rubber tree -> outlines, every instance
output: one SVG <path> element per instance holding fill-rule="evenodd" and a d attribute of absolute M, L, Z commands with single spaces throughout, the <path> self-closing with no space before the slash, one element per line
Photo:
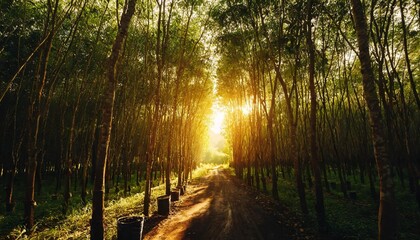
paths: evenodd
<path fill-rule="evenodd" d="M 315 186 L 315 198 L 316 196 L 315 208 L 317 215 L 319 231 L 322 232 L 326 232 L 327 229 L 326 222 L 324 199 L 321 178 L 321 174 L 318 154 L 317 141 L 317 126 L 316 128 L 317 120 L 317 98 L 315 84 L 315 45 L 312 36 L 312 23 L 314 7 L 314 0 L 309 0 L 307 3 L 306 35 L 308 51 L 309 63 L 308 67 L 309 79 L 310 101 L 310 146 L 311 164 L 314 177 L 315 181 L 314 188 Z"/>
<path fill-rule="evenodd" d="M 56 22 L 59 0 L 57 0 L 53 3 L 52 1 L 48 1 L 47 6 L 48 10 L 47 19 L 44 26 L 44 34 L 43 39 L 46 39 L 45 43 L 39 53 L 38 64 L 33 84 L 30 102 L 28 109 L 27 134 L 28 148 L 27 146 L 28 156 L 26 171 L 26 186 L 24 210 L 25 225 L 28 231 L 31 232 L 34 225 L 34 218 L 35 206 L 36 204 L 34 195 L 35 185 L 35 178 L 38 161 L 39 152 L 38 145 L 39 132 L 40 128 L 43 103 L 43 94 L 47 77 L 47 73 L 48 63 L 52 47 L 53 38 L 57 28 Z"/>
<path fill-rule="evenodd" d="M 104 95 L 101 108 L 102 112 L 100 123 L 100 131 L 98 143 L 98 151 L 95 169 L 95 174 L 92 207 L 91 231 L 90 233 L 91 239 L 97 240 L 104 239 L 104 226 L 103 222 L 104 202 L 105 175 L 108 157 L 111 135 L 111 131 L 113 116 L 113 110 L 114 106 L 117 81 L 117 68 L 121 50 L 123 46 L 124 41 L 127 36 L 130 22 L 134 13 L 137 0 L 130 0 L 125 3 L 121 17 L 117 34 L 107 64 L 108 69 L 107 76 L 107 82 L 104 91 Z"/>
<path fill-rule="evenodd" d="M 164 79 L 164 73 L 167 62 L 166 57 L 170 34 L 169 29 L 171 25 L 172 11 L 174 6 L 174 2 L 171 2 L 168 12 L 166 12 L 167 5 L 166 0 L 156 1 L 158 8 L 157 28 L 155 49 L 156 65 L 157 73 L 156 82 L 154 83 L 152 101 L 154 106 L 150 106 L 151 116 L 150 128 L 148 135 L 146 157 L 146 173 L 145 194 L 143 208 L 143 214 L 148 217 L 149 212 L 151 193 L 152 168 L 155 158 L 157 159 L 156 149 L 156 145 L 158 137 L 158 131 L 162 121 L 163 111 L 161 111 L 162 107 L 162 82 Z M 148 1 L 149 7 L 153 6 Z"/>
<path fill-rule="evenodd" d="M 384 131 L 383 120 L 375 83 L 375 76 L 373 71 L 369 49 L 369 40 L 367 22 L 363 6 L 360 0 L 351 0 L 352 11 L 354 20 L 354 26 L 356 31 L 359 54 L 358 56 L 361 64 L 361 69 L 363 84 L 363 90 L 364 96 L 369 112 L 369 117 L 376 162 L 380 183 L 380 202 L 378 216 L 378 239 L 397 239 L 397 218 L 398 220 L 394 189 L 394 184 L 391 172 L 391 167 L 387 145 L 387 139 Z"/>
<path fill-rule="evenodd" d="M 70 197 L 71 197 L 71 184 L 72 170 L 74 162 L 75 155 L 73 154 L 74 150 L 74 145 L 76 135 L 75 130 L 76 132 L 76 119 L 79 108 L 80 107 L 82 94 L 84 90 L 85 85 L 81 82 L 77 98 L 75 105 L 73 107 L 72 112 L 71 123 L 68 140 L 68 148 L 66 156 L 65 181 L 65 185 L 63 194 L 64 198 L 63 207 L 63 214 L 66 214 L 68 210 Z M 84 13 L 87 2 L 85 0 L 80 11 L 72 28 L 71 41 L 73 41 L 74 36 L 77 31 L 77 28 L 81 18 L 82 14 Z"/>
<path fill-rule="evenodd" d="M 279 199 L 278 186 L 278 177 L 276 168 L 277 164 L 276 159 L 277 158 L 276 153 L 277 140 L 275 134 L 276 99 L 278 88 L 278 83 L 282 84 L 282 79 L 278 65 L 274 62 L 282 59 L 277 59 L 276 53 L 273 52 L 272 46 L 265 46 L 269 49 L 267 54 L 270 55 L 269 59 L 265 59 L 262 67 L 268 69 L 262 70 L 262 83 L 265 91 L 266 91 L 265 86 L 269 85 L 270 88 L 268 92 L 271 92 L 271 96 L 270 103 L 261 102 L 267 119 L 267 129 L 270 142 L 270 156 L 272 185 L 272 197 L 277 200 Z M 251 1 L 247 1 L 247 6 L 250 10 L 250 16 L 251 24 L 256 44 L 261 52 L 264 47 L 263 42 L 266 41 L 270 43 L 271 40 L 267 31 L 267 26 L 265 22 L 266 17 L 263 12 L 263 4 L 258 3 L 254 3 Z M 273 77 L 270 73 L 270 68 L 275 68 L 275 76 Z M 279 35 L 283 34 L 282 24 L 277 31 Z M 267 83 L 264 83 L 265 79 L 269 79 Z M 284 16 L 280 16 L 281 19 Z M 269 108 L 266 108 L 268 104 Z"/>
<path fill-rule="evenodd" d="M 175 128 L 177 111 L 180 92 L 180 87 L 184 72 L 185 68 L 185 61 L 186 43 L 188 39 L 188 33 L 190 29 L 190 26 L 196 2 L 192 1 L 191 4 L 190 9 L 184 9 L 189 11 L 187 16 L 185 28 L 182 38 L 179 52 L 175 81 L 174 96 L 172 108 L 172 114 L 170 122 L 169 130 L 167 147 L 166 170 L 165 174 L 166 184 L 166 195 L 170 194 L 171 181 L 170 180 L 171 176 L 171 172 L 172 164 L 171 166 L 172 157 L 173 153 L 172 153 L 174 138 L 173 136 Z"/>

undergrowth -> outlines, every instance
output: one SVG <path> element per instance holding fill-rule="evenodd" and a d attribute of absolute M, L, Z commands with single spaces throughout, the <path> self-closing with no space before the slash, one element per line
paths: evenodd
<path fill-rule="evenodd" d="M 373 239 L 377 239 L 377 226 L 379 202 L 373 200 L 370 196 L 369 183 L 363 184 L 357 179 L 350 178 L 346 179 L 351 182 L 351 189 L 357 192 L 357 200 L 353 201 L 345 197 L 337 185 L 337 189 L 326 192 L 324 187 L 324 201 L 329 231 L 328 235 L 334 239 L 361 239 L 366 240 Z M 414 195 L 410 193 L 408 189 L 404 189 L 399 186 L 396 189 L 397 206 L 399 213 L 399 239 L 406 240 L 415 240 L 420 239 L 420 212 L 416 203 Z M 307 228 L 313 232 L 317 232 L 317 224 L 315 208 L 315 197 L 313 191 L 306 186 L 305 190 L 308 209 L 310 213 L 306 217 L 301 214 L 299 200 L 293 179 L 279 177 L 278 187 L 280 202 L 297 215 L 301 216 Z M 339 183 L 338 177 L 332 174 L 328 180 Z M 271 184 L 267 184 L 267 194 L 271 196 Z M 376 186 L 378 192 L 378 183 Z"/>
<path fill-rule="evenodd" d="M 92 206 L 90 201 L 86 206 L 82 206 L 80 196 L 72 197 L 72 203 L 71 212 L 66 215 L 61 214 L 61 210 L 62 196 L 55 200 L 51 200 L 51 195 L 45 194 L 36 199 L 40 202 L 36 210 L 36 225 L 33 230 L 32 234 L 28 237 L 23 226 L 23 206 L 17 201 L 16 212 L 8 215 L 0 214 L 0 228 L 2 232 L 0 235 L 0 239 L 16 239 L 20 238 L 35 239 L 89 239 L 90 235 L 90 226 L 89 222 L 92 214 Z M 117 219 L 123 216 L 142 215 L 143 210 L 144 188 L 144 182 L 138 186 L 132 184 L 131 195 L 126 197 L 120 192 L 109 194 L 105 203 L 104 219 L 105 235 L 105 239 L 115 239 L 117 230 Z M 152 187 L 150 209 L 151 214 L 157 210 L 156 198 L 165 194 L 165 184 L 160 184 L 158 179 L 153 183 L 159 186 Z M 209 164 L 204 164 L 192 172 L 193 178 L 199 178 L 207 175 L 210 169 L 217 166 Z M 172 182 L 174 188 L 177 181 L 174 179 Z M 12 229 L 7 232 L 7 228 Z"/>

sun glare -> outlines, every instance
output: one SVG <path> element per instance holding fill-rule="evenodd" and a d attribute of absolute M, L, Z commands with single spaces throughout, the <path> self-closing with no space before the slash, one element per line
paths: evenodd
<path fill-rule="evenodd" d="M 223 109 L 216 103 L 214 104 L 213 105 L 212 110 L 213 112 L 211 116 L 211 124 L 210 129 L 213 133 L 218 134 L 220 134 L 223 128 L 224 123 L 225 113 Z"/>
<path fill-rule="evenodd" d="M 244 115 L 248 115 L 250 114 L 252 110 L 252 106 L 250 104 L 246 104 L 241 107 L 242 112 Z"/>

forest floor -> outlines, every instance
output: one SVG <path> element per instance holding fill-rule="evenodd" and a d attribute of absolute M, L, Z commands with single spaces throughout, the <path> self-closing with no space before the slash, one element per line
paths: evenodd
<path fill-rule="evenodd" d="M 152 239 L 317 239 L 314 235 L 304 229 L 300 220 L 285 207 L 274 201 L 269 197 L 252 189 L 233 176 L 229 170 L 216 167 L 205 177 L 194 180 L 188 187 L 186 195 L 173 205 L 170 215 L 166 218 L 155 214 L 145 222 L 143 235 L 145 240 Z"/>

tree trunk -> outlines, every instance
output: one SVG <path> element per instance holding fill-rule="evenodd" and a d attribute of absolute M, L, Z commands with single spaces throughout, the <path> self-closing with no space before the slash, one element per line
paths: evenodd
<path fill-rule="evenodd" d="M 146 172 L 145 187 L 144 206 L 143 213 L 145 216 L 149 216 L 149 211 L 151 186 L 152 170 L 152 158 L 151 154 L 147 153 L 146 160 Z"/>
<path fill-rule="evenodd" d="M 6 200 L 5 202 L 6 212 L 13 212 L 15 204 L 13 198 L 13 191 L 15 174 L 16 168 L 14 164 L 12 164 L 11 168 L 5 168 L 5 181 L 6 179 L 5 186 Z"/>
<path fill-rule="evenodd" d="M 375 79 L 374 73 L 371 64 L 371 60 L 369 50 L 369 39 L 367 29 L 366 17 L 364 14 L 362 4 L 360 0 L 351 0 L 352 9 L 359 51 L 359 59 L 361 63 L 361 71 L 363 79 L 363 83 L 364 97 L 369 110 L 370 124 L 372 132 L 374 151 L 380 182 L 380 203 L 378 217 L 378 239 L 397 239 L 397 218 L 398 218 L 395 199 L 394 185 L 391 173 L 391 167 L 386 142 L 382 117 L 378 97 L 376 92 Z"/>
<path fill-rule="evenodd" d="M 98 146 L 98 157 L 96 162 L 95 171 L 94 187 L 92 205 L 92 209 L 91 230 L 90 234 L 91 238 L 95 240 L 104 239 L 104 227 L 103 222 L 105 175 L 111 134 L 112 120 L 116 86 L 117 80 L 116 81 L 117 66 L 123 42 L 127 35 L 130 22 L 135 10 L 136 0 L 129 0 L 124 7 L 124 11 L 122 14 L 117 35 L 112 48 L 112 51 L 108 60 L 108 71 L 107 75 L 108 79 L 105 91 L 105 94 L 102 105 L 102 112 L 101 125 Z"/>
<path fill-rule="evenodd" d="M 291 123 L 290 130 L 291 138 L 290 136 L 291 144 L 291 151 L 295 172 L 295 181 L 298 194 L 300 203 L 301 210 L 304 215 L 308 214 L 308 210 L 306 200 L 305 192 L 302 179 L 302 165 L 298 156 L 297 139 L 297 134 L 296 136 L 297 128 L 297 127 L 295 123 Z"/>
<path fill-rule="evenodd" d="M 279 200 L 278 185 L 277 180 L 278 182 L 278 178 L 276 170 L 276 143 L 274 135 L 273 124 L 273 117 L 271 113 L 268 120 L 267 128 L 268 126 L 270 141 L 270 161 L 271 165 L 272 185 L 272 195 L 275 200 Z M 274 106 L 270 107 L 273 108 L 273 107 Z"/>
<path fill-rule="evenodd" d="M 407 29 L 405 21 L 404 10 L 404 4 L 403 0 L 399 0 L 400 12 L 402 28 L 403 36 L 403 45 L 405 61 L 409 78 L 410 86 L 414 96 L 418 109 L 420 109 L 420 99 L 417 91 L 416 84 L 414 78 L 410 60 L 409 56 L 407 38 Z"/>
<path fill-rule="evenodd" d="M 48 12 L 52 15 L 51 19 L 47 19 L 44 28 L 44 36 L 47 39 L 42 52 L 40 53 L 37 72 L 35 74 L 35 80 L 33 84 L 33 90 L 31 102 L 28 111 L 28 160 L 26 168 L 26 189 L 24 209 L 24 215 L 26 228 L 28 232 L 31 232 L 34 225 L 34 217 L 35 205 L 36 205 L 34 197 L 36 171 L 37 167 L 37 158 L 39 153 L 38 144 L 38 137 L 40 128 L 42 101 L 47 74 L 47 68 L 55 29 L 54 26 L 58 5 L 58 1 L 56 1 L 54 8 L 49 1 Z M 50 30 L 50 23 L 53 23 Z"/>
<path fill-rule="evenodd" d="M 309 85 L 311 105 L 310 112 L 310 141 L 311 163 L 313 173 L 315 181 L 315 196 L 316 198 L 315 207 L 317 215 L 318 224 L 318 228 L 319 232 L 326 232 L 327 230 L 323 192 L 321 178 L 321 174 L 318 154 L 316 124 L 317 120 L 316 116 L 317 106 L 315 83 L 315 46 L 312 37 L 312 22 L 313 0 L 309 0 L 307 7 L 307 30 L 306 34 L 309 54 Z"/>

